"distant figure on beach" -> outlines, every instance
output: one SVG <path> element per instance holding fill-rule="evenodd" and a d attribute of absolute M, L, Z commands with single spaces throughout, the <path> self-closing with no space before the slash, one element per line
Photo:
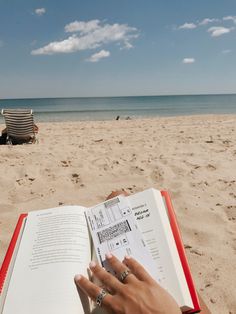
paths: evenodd
<path fill-rule="evenodd" d="M 107 261 L 118 275 L 115 277 L 109 273 L 93 261 L 90 263 L 89 267 L 94 276 L 101 282 L 103 289 L 90 281 L 82 275 L 75 276 L 75 283 L 78 289 L 80 289 L 92 299 L 96 301 L 97 305 L 105 308 L 109 313 L 126 314 L 132 313 L 139 314 L 180 314 L 181 310 L 171 295 L 157 283 L 135 259 L 127 255 L 121 263 L 114 255 L 109 254 L 106 255 Z M 210 311 L 200 296 L 199 297 L 202 314 L 210 314 Z M 106 198 L 109 199 L 122 194 L 126 196 L 129 194 L 125 191 L 114 191 Z"/>
<path fill-rule="evenodd" d="M 130 116 L 128 116 L 124 119 L 127 120 L 131 120 Z M 116 118 L 116 120 L 120 120 L 120 116 L 118 115 Z"/>

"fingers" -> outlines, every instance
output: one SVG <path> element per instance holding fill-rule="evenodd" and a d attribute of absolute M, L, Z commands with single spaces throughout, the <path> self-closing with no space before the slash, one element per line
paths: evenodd
<path fill-rule="evenodd" d="M 95 277 L 100 280 L 103 285 L 108 288 L 111 293 L 115 293 L 116 291 L 120 291 L 121 287 L 122 289 L 122 285 L 118 280 L 118 279 L 109 273 L 100 266 L 94 262 L 91 262 L 89 266 Z"/>
<path fill-rule="evenodd" d="M 130 256 L 126 256 L 123 262 L 130 270 L 136 277 L 138 279 L 142 281 L 149 281 L 153 280 L 152 278 L 142 265 L 138 263 L 135 259 Z"/>
<path fill-rule="evenodd" d="M 97 286 L 88 280 L 88 279 L 81 275 L 76 275 L 74 279 L 75 283 L 78 288 L 82 289 L 82 291 L 88 295 L 92 300 L 96 301 L 97 296 L 101 293 L 101 288 Z M 113 297 L 109 294 L 108 294 L 103 298 L 102 303 L 102 305 L 107 306 L 105 307 L 111 308 L 112 303 L 112 299 Z"/>
<path fill-rule="evenodd" d="M 111 267 L 116 273 L 117 278 L 123 283 L 127 283 L 133 280 L 134 280 L 134 275 L 133 277 L 131 273 L 125 275 L 125 279 L 123 279 L 121 278 L 121 274 L 125 274 L 123 273 L 127 271 L 127 268 L 124 263 L 120 262 L 115 256 L 109 253 L 110 254 L 106 254 L 106 258 L 109 263 Z"/>

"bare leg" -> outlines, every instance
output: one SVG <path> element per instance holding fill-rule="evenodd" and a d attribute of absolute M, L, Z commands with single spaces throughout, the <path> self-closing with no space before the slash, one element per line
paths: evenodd
<path fill-rule="evenodd" d="M 211 314 L 211 313 L 209 309 L 203 300 L 199 293 L 198 294 L 198 295 L 200 303 L 201 312 L 199 313 L 206 314 Z"/>
<path fill-rule="evenodd" d="M 120 195 L 128 196 L 130 194 L 123 189 L 121 190 L 112 191 L 106 198 L 106 200 L 113 198 Z"/>

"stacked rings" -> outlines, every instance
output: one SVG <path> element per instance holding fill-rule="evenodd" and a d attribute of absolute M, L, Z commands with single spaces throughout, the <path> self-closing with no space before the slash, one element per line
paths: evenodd
<path fill-rule="evenodd" d="M 102 302 L 104 298 L 107 294 L 107 293 L 103 288 L 97 296 L 96 299 L 96 304 L 100 307 L 102 304 Z"/>
<path fill-rule="evenodd" d="M 125 282 L 124 281 L 129 274 L 130 273 L 129 270 L 127 270 L 123 271 L 120 275 L 119 279 L 121 282 Z"/>

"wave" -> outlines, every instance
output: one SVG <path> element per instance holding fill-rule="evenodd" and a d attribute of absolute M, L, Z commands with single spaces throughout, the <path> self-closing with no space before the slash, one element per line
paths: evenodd
<path fill-rule="evenodd" d="M 124 108 L 104 109 L 90 109 L 82 110 L 84 109 L 74 110 L 49 110 L 43 111 L 37 110 L 33 111 L 38 114 L 64 114 L 83 113 L 94 113 L 94 114 L 98 113 L 119 112 L 136 112 L 155 111 L 162 111 L 166 110 L 168 109 L 163 107 L 163 108 L 158 107 L 159 108 L 130 108 L 122 109 Z M 169 109 L 168 110 L 173 109 L 173 110 L 177 108 L 172 107 L 174 108 L 168 108 Z"/>

